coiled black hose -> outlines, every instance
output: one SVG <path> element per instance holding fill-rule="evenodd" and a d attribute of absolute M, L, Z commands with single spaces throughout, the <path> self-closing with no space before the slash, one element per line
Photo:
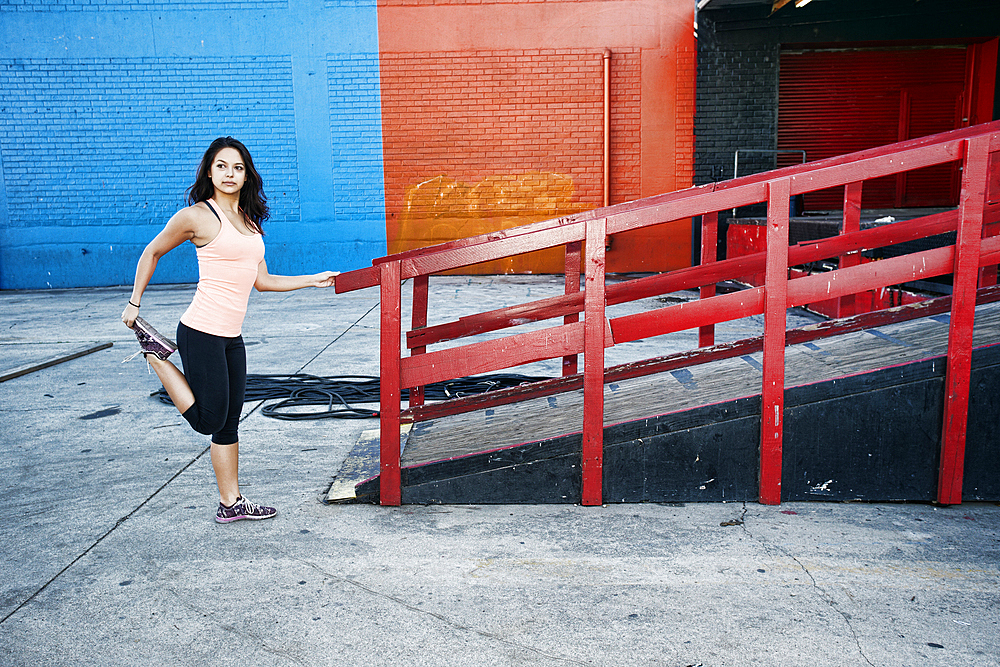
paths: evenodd
<path fill-rule="evenodd" d="M 249 374 L 247 378 L 245 402 L 262 401 L 278 401 L 262 407 L 261 413 L 267 417 L 291 421 L 329 418 L 356 419 L 378 418 L 380 413 L 376 410 L 355 407 L 351 404 L 380 403 L 380 379 L 373 376 L 344 376 L 322 377 L 303 374 L 283 375 L 263 375 Z M 550 378 L 510 374 L 481 375 L 434 383 L 424 388 L 425 401 L 444 400 L 512 387 Z M 166 404 L 173 404 L 163 388 L 151 394 Z M 295 409 L 310 406 L 326 406 L 321 410 L 302 411 Z M 409 390 L 403 390 L 401 399 L 409 399 Z"/>

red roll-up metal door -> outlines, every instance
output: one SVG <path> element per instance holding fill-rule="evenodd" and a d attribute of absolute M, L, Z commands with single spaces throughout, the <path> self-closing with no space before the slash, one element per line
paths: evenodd
<path fill-rule="evenodd" d="M 805 150 L 809 161 L 839 155 L 961 127 L 966 71 L 966 46 L 934 48 L 852 49 L 831 50 L 783 51 L 780 59 L 778 143 L 779 150 Z M 957 165 L 929 168 L 906 174 L 866 182 L 862 205 L 866 208 L 949 206 L 957 204 Z M 804 204 L 805 210 L 842 209 L 842 188 L 806 194 Z"/>

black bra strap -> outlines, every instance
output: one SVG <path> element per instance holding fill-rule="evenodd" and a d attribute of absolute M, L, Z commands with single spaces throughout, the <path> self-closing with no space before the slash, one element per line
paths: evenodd
<path fill-rule="evenodd" d="M 206 200 L 206 204 L 213 214 L 218 218 L 221 224 L 223 222 L 222 221 L 218 214 L 215 210 L 214 208 L 208 200 Z"/>

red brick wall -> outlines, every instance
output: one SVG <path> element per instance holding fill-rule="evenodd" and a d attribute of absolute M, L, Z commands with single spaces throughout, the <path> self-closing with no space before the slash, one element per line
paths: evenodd
<path fill-rule="evenodd" d="M 487 179 L 500 177 L 503 187 L 478 187 L 473 206 L 494 224 L 499 216 L 516 225 L 552 216 L 533 211 L 531 202 L 549 196 L 559 198 L 557 214 L 600 207 L 603 194 L 603 50 L 587 49 L 532 50 L 380 54 L 386 203 L 390 252 L 424 244 L 413 225 L 426 226 L 442 216 L 469 217 L 469 197 L 443 202 L 441 197 L 410 198 L 408 210 L 402 212 L 413 187 L 440 176 L 471 188 Z M 611 202 L 625 201 L 639 197 L 639 49 L 613 53 L 611 85 L 612 131 Z M 540 193 L 537 187 L 525 187 L 513 177 L 538 172 L 568 177 L 573 192 Z M 444 239 L 426 238 L 433 243 Z"/>
<path fill-rule="evenodd" d="M 640 155 L 641 123 L 640 106 L 641 95 L 640 64 L 641 52 L 636 48 L 616 48 L 611 57 L 611 92 L 610 97 L 611 121 L 610 204 L 634 200 L 641 197 Z"/>
<path fill-rule="evenodd" d="M 676 122 L 675 149 L 675 182 L 678 188 L 687 187 L 693 183 L 694 171 L 694 124 L 696 89 L 695 84 L 697 60 L 695 46 L 678 46 L 676 50 L 676 79 L 674 88 L 676 96 L 675 108 Z"/>

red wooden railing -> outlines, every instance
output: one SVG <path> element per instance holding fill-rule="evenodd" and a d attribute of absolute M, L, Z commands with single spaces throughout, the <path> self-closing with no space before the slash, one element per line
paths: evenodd
<path fill-rule="evenodd" d="M 381 286 L 381 393 L 380 496 L 382 505 L 400 505 L 400 424 L 583 387 L 582 504 L 601 505 L 605 382 L 762 349 L 764 370 L 761 391 L 760 503 L 780 504 L 784 388 L 784 348 L 788 344 L 947 310 L 951 311 L 938 497 L 942 504 L 960 503 L 971 364 L 971 345 L 976 301 L 1000 300 L 996 267 L 1000 258 L 1000 121 L 843 156 L 735 179 L 377 259 L 372 267 L 342 274 L 337 280 L 337 292 Z M 428 275 L 555 246 L 566 246 L 565 294 L 427 327 Z M 961 196 L 957 209 L 870 229 L 860 229 L 861 198 L 864 181 L 956 160 L 963 166 Z M 607 235 L 702 216 L 702 265 L 608 285 L 605 281 L 605 242 Z M 786 308 L 946 274 L 953 275 L 953 296 L 831 322 L 807 329 L 786 331 Z M 424 406 L 420 386 L 552 358 L 563 358 L 563 377 L 508 390 Z M 794 195 L 839 186 L 844 188 L 844 219 L 840 236 L 789 246 L 789 199 Z M 766 252 L 717 261 L 714 251 L 719 211 L 767 202 Z M 700 350 L 605 369 L 604 348 L 652 336 L 698 328 Z M 955 244 L 868 263 L 857 262 L 860 251 L 958 230 Z M 605 306 L 700 287 L 701 299 L 608 320 Z M 764 313 L 764 336 L 714 347 L 714 324 Z M 561 325 L 431 352 L 430 345 L 531 322 L 563 317 Z M 401 356 L 401 283 L 413 279 L 412 326 L 405 339 L 410 356 Z M 765 285 L 716 296 L 715 283 L 755 273 L 765 273 Z M 839 257 L 837 270 L 789 279 L 789 267 Z M 410 389 L 410 406 L 401 410 L 400 397 L 402 389 Z M 579 291 L 581 253 L 585 278 L 583 292 Z M 577 373 L 577 354 L 584 354 L 583 374 Z"/>

